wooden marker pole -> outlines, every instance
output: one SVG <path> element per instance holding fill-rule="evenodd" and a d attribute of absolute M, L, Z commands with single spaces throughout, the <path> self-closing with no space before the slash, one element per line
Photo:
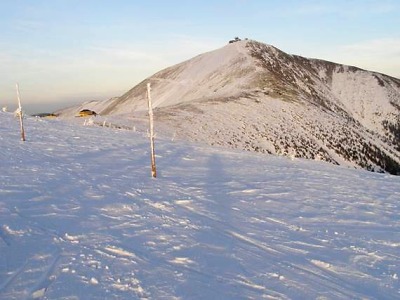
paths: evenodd
<path fill-rule="evenodd" d="M 150 95 L 151 88 L 150 83 L 147 83 L 147 96 L 148 100 L 149 118 L 150 134 L 151 154 L 151 173 L 153 178 L 157 177 L 156 176 L 156 167 L 155 158 L 154 139 L 154 134 L 153 117 L 153 113 L 151 99 L 151 93 Z"/>
<path fill-rule="evenodd" d="M 21 104 L 20 96 L 19 92 L 19 88 L 18 84 L 16 84 L 16 88 L 18 104 L 18 113 L 20 122 L 21 138 L 22 141 L 25 141 L 25 134 L 23 122 L 23 114 Z"/>

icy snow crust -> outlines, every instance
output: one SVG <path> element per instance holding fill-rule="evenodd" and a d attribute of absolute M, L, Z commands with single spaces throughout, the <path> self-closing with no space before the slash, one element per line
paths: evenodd
<path fill-rule="evenodd" d="M 215 148 L 156 138 L 158 178 L 151 179 L 148 138 L 132 131 L 67 124 L 57 120 L 25 119 L 27 142 L 19 141 L 18 120 L 8 113 L 0 113 L 0 154 L 2 158 L 0 179 L 0 299 L 318 299 L 400 299 L 400 225 L 399 214 L 400 184 L 399 177 L 344 168 L 324 163 Z"/>

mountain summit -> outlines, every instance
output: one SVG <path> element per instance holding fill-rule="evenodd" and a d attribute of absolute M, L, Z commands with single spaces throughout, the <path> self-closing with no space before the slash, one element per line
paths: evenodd
<path fill-rule="evenodd" d="M 157 126 L 163 133 L 168 133 L 180 138 L 233 148 L 326 161 L 336 164 L 360 167 L 374 171 L 400 174 L 400 80 L 386 75 L 340 64 L 288 54 L 270 45 L 250 40 L 232 42 L 219 49 L 203 54 L 154 74 L 121 96 L 106 101 L 90 103 L 74 108 L 75 112 L 84 107 L 95 110 L 101 115 L 112 115 L 138 116 L 147 109 L 146 95 L 146 83 L 152 83 L 152 95 Z"/>

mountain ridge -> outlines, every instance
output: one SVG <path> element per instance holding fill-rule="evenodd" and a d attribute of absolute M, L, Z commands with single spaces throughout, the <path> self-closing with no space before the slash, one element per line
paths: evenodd
<path fill-rule="evenodd" d="M 146 85 L 149 81 L 152 86 L 152 95 L 157 127 L 161 133 L 182 139 L 233 148 L 296 157 L 321 160 L 382 172 L 400 174 L 400 80 L 383 74 L 317 59 L 310 59 L 286 53 L 273 46 L 249 40 L 236 42 L 198 56 L 160 71 L 135 86 L 120 97 L 93 104 L 89 106 L 108 118 L 115 116 L 128 116 L 137 122 L 147 109 L 146 95 Z"/>

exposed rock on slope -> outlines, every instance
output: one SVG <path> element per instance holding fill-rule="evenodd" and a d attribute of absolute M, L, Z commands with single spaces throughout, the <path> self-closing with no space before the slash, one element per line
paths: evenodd
<path fill-rule="evenodd" d="M 118 98 L 95 104 L 90 107 L 103 115 L 138 115 L 148 107 L 145 99 L 146 83 L 151 82 L 158 130 L 181 138 L 240 149 L 321 160 L 400 175 L 400 80 L 382 74 L 320 60 L 306 58 L 287 54 L 272 46 L 253 41 L 240 41 L 211 52 L 200 55 L 192 59 L 158 72 Z"/>

